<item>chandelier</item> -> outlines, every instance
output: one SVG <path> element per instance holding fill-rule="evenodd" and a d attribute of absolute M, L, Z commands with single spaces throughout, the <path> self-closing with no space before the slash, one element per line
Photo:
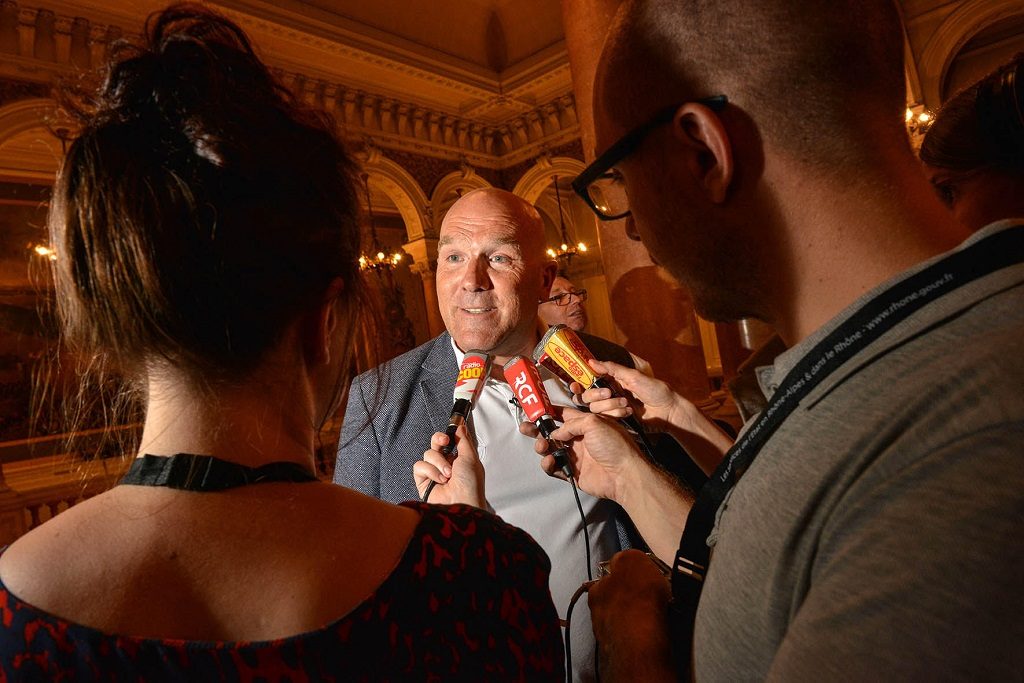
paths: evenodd
<path fill-rule="evenodd" d="M 924 135 L 934 120 L 934 114 L 930 111 L 921 105 L 917 105 L 913 108 L 909 107 L 905 109 L 905 123 L 908 131 L 912 137 Z"/>
<path fill-rule="evenodd" d="M 561 244 L 556 247 L 550 247 L 546 250 L 549 257 L 559 260 L 567 266 L 571 261 L 574 256 L 587 251 L 587 245 L 582 241 L 574 243 L 570 238 L 565 224 L 562 206 L 560 198 L 559 178 L 556 174 L 554 177 L 554 185 L 559 218 Z"/>
<path fill-rule="evenodd" d="M 376 231 L 368 181 L 368 174 L 364 173 L 360 175 L 364 185 L 370 231 L 369 253 L 361 253 L 359 257 L 359 270 L 388 273 L 402 261 L 403 255 L 399 250 L 387 254 L 380 243 Z"/>

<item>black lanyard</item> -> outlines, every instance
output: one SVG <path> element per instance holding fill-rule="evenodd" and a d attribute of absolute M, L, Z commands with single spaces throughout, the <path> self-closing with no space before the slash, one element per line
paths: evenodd
<path fill-rule="evenodd" d="M 673 568 L 671 616 L 674 642 L 678 647 L 680 672 L 689 677 L 689 657 L 692 646 L 693 624 L 704 578 L 710 559 L 710 551 L 706 541 L 713 527 L 716 514 L 725 497 L 771 436 L 809 393 L 834 371 L 909 316 L 959 287 L 998 270 L 1024 261 L 1024 227 L 1013 227 L 994 234 L 950 255 L 894 285 L 871 300 L 810 350 L 787 375 L 755 422 L 732 447 L 700 492 L 688 516 Z"/>

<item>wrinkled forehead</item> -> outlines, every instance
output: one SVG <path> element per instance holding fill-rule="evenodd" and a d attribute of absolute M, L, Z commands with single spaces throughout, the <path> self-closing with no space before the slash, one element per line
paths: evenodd
<path fill-rule="evenodd" d="M 446 217 L 442 224 L 438 244 L 439 248 L 451 245 L 507 246 L 523 251 L 524 232 L 519 223 L 507 216 L 492 215 L 488 216 L 472 216 L 456 215 Z"/>
<path fill-rule="evenodd" d="M 556 295 L 571 291 L 575 288 L 572 283 L 566 279 L 558 276 L 553 282 L 551 290 L 552 295 Z"/>
<path fill-rule="evenodd" d="M 544 250 L 543 225 L 519 207 L 500 202 L 485 201 L 453 206 L 442 222 L 440 233 L 439 248 L 456 244 L 484 249 L 499 246 L 507 246 L 527 257 L 540 258 Z"/>

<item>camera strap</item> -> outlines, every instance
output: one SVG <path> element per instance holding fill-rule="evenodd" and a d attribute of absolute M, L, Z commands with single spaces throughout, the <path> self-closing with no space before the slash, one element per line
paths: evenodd
<path fill-rule="evenodd" d="M 689 678 L 695 615 L 710 557 L 707 540 L 713 528 L 717 512 L 728 493 L 751 464 L 763 446 L 809 393 L 836 370 L 897 325 L 924 307 L 964 285 L 999 270 L 1024 262 L 1024 226 L 1016 226 L 993 234 L 945 257 L 924 269 L 902 280 L 873 298 L 812 348 L 786 376 L 756 420 L 726 454 L 718 467 L 700 491 L 689 513 L 673 566 L 670 615 L 673 643 L 677 644 L 677 667 L 683 678 Z"/>

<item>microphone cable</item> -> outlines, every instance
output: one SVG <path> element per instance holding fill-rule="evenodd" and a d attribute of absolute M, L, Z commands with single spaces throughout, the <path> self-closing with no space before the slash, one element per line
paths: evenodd
<path fill-rule="evenodd" d="M 592 566 L 590 542 L 587 522 L 574 476 L 567 476 L 568 481 L 571 485 L 581 519 L 586 551 L 586 566 L 588 580 L 577 589 L 571 598 L 566 612 L 564 642 L 567 683 L 571 683 L 572 677 L 571 632 L 571 617 L 574 606 L 583 594 L 589 591 L 590 586 L 594 583 Z M 597 653 L 595 644 L 595 681 L 600 681 L 597 665 Z"/>
<path fill-rule="evenodd" d="M 571 598 L 566 611 L 566 618 L 564 619 L 565 635 L 564 639 L 566 674 L 566 683 L 572 683 L 572 671 L 571 638 L 570 639 L 572 613 L 575 606 L 584 593 L 588 593 L 590 588 L 595 582 L 592 578 L 584 583 L 576 590 Z M 598 669 L 597 644 L 595 642 L 595 681 L 600 682 L 600 677 Z M 590 574 L 588 567 L 588 577 Z"/>
<path fill-rule="evenodd" d="M 571 613 L 576 603 L 582 595 L 594 581 L 593 576 L 592 559 L 590 539 L 588 524 L 576 480 L 569 465 L 567 463 L 562 471 L 571 487 L 580 517 L 585 549 L 585 563 L 587 574 L 587 580 L 573 595 L 567 608 L 566 617 L 563 621 L 565 631 L 563 640 L 564 646 L 567 682 L 571 683 L 572 670 L 571 639 Z M 522 410 L 525 410 L 518 398 L 514 395 L 508 402 Z M 595 673 L 597 670 L 597 662 L 595 653 Z"/>

